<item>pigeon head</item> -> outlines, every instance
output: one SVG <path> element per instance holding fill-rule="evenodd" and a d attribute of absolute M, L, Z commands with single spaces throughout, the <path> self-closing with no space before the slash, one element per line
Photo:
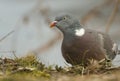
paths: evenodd
<path fill-rule="evenodd" d="M 54 26 L 61 30 L 63 33 L 69 32 L 70 30 L 70 32 L 74 30 L 75 29 L 80 27 L 80 24 L 78 19 L 69 14 L 63 14 L 56 16 L 54 21 L 50 24 L 50 27 L 54 27 Z"/>

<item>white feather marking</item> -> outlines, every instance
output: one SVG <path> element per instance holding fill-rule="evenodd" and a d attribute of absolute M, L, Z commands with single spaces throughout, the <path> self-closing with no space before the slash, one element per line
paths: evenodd
<path fill-rule="evenodd" d="M 102 34 L 98 34 L 98 35 L 100 39 L 100 43 L 103 48 L 104 48 L 104 39 Z"/>
<path fill-rule="evenodd" d="M 116 53 L 118 52 L 118 47 L 116 43 L 114 43 L 113 46 L 112 50 Z"/>
<path fill-rule="evenodd" d="M 85 33 L 85 29 L 83 28 L 79 28 L 81 29 L 76 29 L 75 31 L 75 35 L 79 36 L 83 36 Z"/>
<path fill-rule="evenodd" d="M 104 49 L 104 39 L 103 35 L 99 33 L 98 35 L 100 44 L 101 45 L 101 49 L 107 60 L 108 59 L 109 59 L 107 55 L 107 51 L 108 50 Z"/>

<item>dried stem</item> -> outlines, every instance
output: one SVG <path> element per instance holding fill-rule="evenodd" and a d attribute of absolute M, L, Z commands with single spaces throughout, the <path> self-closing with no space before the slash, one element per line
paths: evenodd
<path fill-rule="evenodd" d="M 0 39 L 0 43 L 1 42 L 10 35 L 15 31 L 13 30 L 6 35 Z"/>
<path fill-rule="evenodd" d="M 13 51 L 0 51 L 0 53 L 13 53 Z"/>
<path fill-rule="evenodd" d="M 45 44 L 46 45 L 41 46 L 35 50 L 34 51 L 36 55 L 38 54 L 42 54 L 40 53 L 44 52 L 54 45 L 59 39 L 61 39 L 62 36 L 58 33 L 55 37 Z"/>
<path fill-rule="evenodd" d="M 85 22 L 86 24 L 88 20 L 89 22 L 90 19 L 95 17 L 95 16 L 100 14 L 100 9 L 104 9 L 103 8 L 107 6 L 105 5 L 109 5 L 113 2 L 111 0 L 107 0 L 104 4 L 99 5 L 89 11 L 88 14 L 86 14 L 81 20 L 81 22 L 84 26 Z"/>
<path fill-rule="evenodd" d="M 110 27 L 113 22 L 118 11 L 119 0 L 116 0 L 116 4 L 109 18 L 108 19 L 106 26 L 106 33 L 108 33 L 110 29 Z"/>

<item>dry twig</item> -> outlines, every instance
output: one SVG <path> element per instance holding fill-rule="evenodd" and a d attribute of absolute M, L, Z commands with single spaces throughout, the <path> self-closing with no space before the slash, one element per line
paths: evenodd
<path fill-rule="evenodd" d="M 105 30 L 107 34 L 109 31 L 110 27 L 113 22 L 118 11 L 119 0 L 116 0 L 116 3 L 114 8 L 109 18 L 108 19 L 106 26 L 106 30 Z"/>
<path fill-rule="evenodd" d="M 100 14 L 100 9 L 102 9 L 107 6 L 111 4 L 113 1 L 114 0 L 110 1 L 112 0 L 108 0 L 104 3 L 99 5 L 92 9 L 81 19 L 81 23 L 83 24 L 87 23 L 90 19 L 95 17 L 97 17 L 95 16 Z"/>
<path fill-rule="evenodd" d="M 0 43 L 1 42 L 10 35 L 15 31 L 13 30 L 6 35 L 0 39 Z"/>
<path fill-rule="evenodd" d="M 37 54 L 41 54 L 43 52 L 47 50 L 51 47 L 60 39 L 61 39 L 62 36 L 58 33 L 55 37 L 45 44 L 46 45 L 41 46 L 35 50 L 34 50 L 36 54 L 37 56 Z"/>

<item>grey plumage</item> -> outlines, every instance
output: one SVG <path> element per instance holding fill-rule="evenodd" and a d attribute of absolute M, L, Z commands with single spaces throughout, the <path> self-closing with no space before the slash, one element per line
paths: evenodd
<path fill-rule="evenodd" d="M 85 64 L 89 64 L 88 63 L 90 59 L 94 59 L 98 61 L 102 60 L 103 59 L 113 60 L 118 52 L 118 48 L 117 46 L 111 39 L 107 34 L 93 30 L 84 28 L 79 22 L 79 20 L 70 15 L 66 14 L 64 14 L 57 16 L 55 19 L 55 21 L 57 21 L 55 24 L 55 26 L 59 29 L 60 29 L 63 34 L 64 37 L 61 49 L 62 49 L 62 54 L 65 59 L 67 62 L 72 64 L 73 65 L 80 64 L 84 62 Z M 80 30 L 80 32 L 78 31 L 78 37 L 76 34 L 76 30 L 79 30 Z M 86 31 L 82 31 L 79 29 L 83 29 Z"/>

